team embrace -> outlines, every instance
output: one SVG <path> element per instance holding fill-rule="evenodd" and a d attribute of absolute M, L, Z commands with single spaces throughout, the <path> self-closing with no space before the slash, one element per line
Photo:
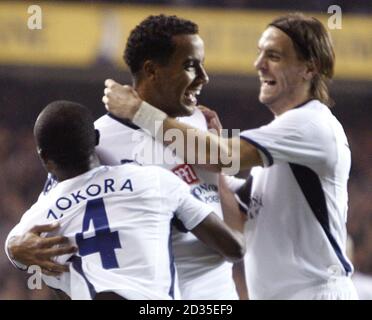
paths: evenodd
<path fill-rule="evenodd" d="M 43 279 L 48 286 L 71 299 L 157 299 L 218 300 L 243 299 L 255 299 L 358 299 L 350 277 L 354 269 L 346 254 L 347 183 L 350 169 L 350 149 L 342 126 L 329 110 L 333 103 L 328 92 L 328 82 L 333 76 L 335 55 L 329 33 L 317 19 L 298 14 L 289 14 L 270 22 L 258 41 L 258 56 L 254 63 L 260 82 L 259 100 L 276 116 L 272 122 L 259 128 L 243 131 L 238 137 L 226 138 L 217 134 L 222 128 L 217 114 L 208 108 L 198 106 L 197 97 L 209 80 L 204 64 L 204 43 L 194 22 L 173 16 L 160 15 L 148 17 L 131 31 L 123 56 L 133 78 L 132 86 L 120 84 L 110 79 L 106 81 L 103 100 L 108 113 L 94 122 L 88 108 L 74 102 L 56 101 L 49 104 L 40 114 L 35 124 L 34 133 L 40 158 L 48 173 L 48 181 L 38 200 L 24 215 L 8 236 L 5 249 L 13 263 L 23 269 L 30 265 L 39 265 L 43 271 Z M 184 141 L 193 138 L 208 143 L 201 155 L 197 144 L 187 143 L 175 153 L 171 146 L 174 140 L 166 138 L 168 130 L 175 130 Z M 252 170 L 247 179 L 239 179 L 220 172 L 233 164 L 239 163 L 239 170 Z M 189 163 L 189 154 L 195 155 L 196 163 Z"/>

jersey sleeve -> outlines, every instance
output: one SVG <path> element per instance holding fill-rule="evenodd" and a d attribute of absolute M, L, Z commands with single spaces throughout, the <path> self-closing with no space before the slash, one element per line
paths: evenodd
<path fill-rule="evenodd" d="M 191 230 L 204 220 L 213 210 L 212 207 L 195 198 L 190 192 L 190 188 L 187 184 L 172 173 L 164 169 L 160 168 L 161 170 L 160 179 L 162 188 L 164 205 L 170 206 L 175 215 L 183 224 L 187 230 Z"/>
<path fill-rule="evenodd" d="M 248 130 L 242 132 L 240 138 L 254 145 L 259 151 L 265 167 L 270 166 L 275 163 L 289 163 L 289 162 L 312 167 L 327 160 L 327 147 L 332 145 L 329 142 L 331 138 L 329 132 L 321 122 L 317 122 L 316 119 L 309 119 L 310 114 L 296 110 L 291 110 L 277 118 L 269 124 L 256 129 Z"/>

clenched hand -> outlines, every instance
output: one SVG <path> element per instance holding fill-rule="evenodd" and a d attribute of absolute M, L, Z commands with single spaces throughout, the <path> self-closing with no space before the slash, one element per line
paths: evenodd
<path fill-rule="evenodd" d="M 135 114 L 138 110 L 142 101 L 137 92 L 130 86 L 126 85 L 122 85 L 118 83 L 111 79 L 107 79 L 105 82 L 106 87 L 104 91 L 104 95 L 102 101 L 105 105 L 106 109 L 112 114 L 120 118 L 132 120 Z"/>

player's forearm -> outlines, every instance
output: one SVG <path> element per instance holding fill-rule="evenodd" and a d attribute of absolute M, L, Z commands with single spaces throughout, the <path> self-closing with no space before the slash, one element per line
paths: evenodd
<path fill-rule="evenodd" d="M 156 138 L 176 151 L 176 154 L 183 159 L 187 163 L 196 164 L 219 170 L 230 165 L 231 151 L 229 140 L 220 137 L 210 133 L 202 131 L 182 123 L 173 118 L 167 117 L 163 122 L 163 127 L 160 135 L 159 133 Z"/>
<path fill-rule="evenodd" d="M 246 219 L 246 215 L 240 210 L 237 202 L 232 191 L 228 187 L 224 175 L 221 174 L 219 178 L 219 191 L 224 221 L 232 228 L 244 234 L 244 227 Z"/>
<path fill-rule="evenodd" d="M 220 253 L 225 259 L 231 262 L 235 262 L 239 261 L 244 258 L 246 247 L 244 235 L 240 232 L 231 228 L 225 224 L 215 213 L 211 213 L 201 223 L 191 230 L 194 235 L 208 246 L 213 249 Z"/>
<path fill-rule="evenodd" d="M 136 91 L 131 86 L 123 86 L 110 79 L 105 81 L 106 88 L 105 95 L 102 99 L 108 111 L 118 117 L 124 119 L 130 119 L 137 125 L 146 130 L 160 141 L 168 145 L 172 144 L 172 133 L 176 137 L 180 137 L 179 141 L 175 143 L 174 148 L 178 147 L 178 155 L 184 159 L 187 163 L 204 165 L 208 170 L 212 166 L 220 170 L 226 167 L 226 173 L 235 174 L 241 169 L 245 169 L 260 164 L 260 160 L 256 150 L 252 145 L 247 146 L 243 145 L 245 148 L 244 156 L 240 153 L 242 144 L 239 138 L 225 139 L 213 134 L 200 131 L 168 117 L 166 113 L 149 104 L 141 99 Z"/>
<path fill-rule="evenodd" d="M 240 300 L 249 300 L 249 293 L 246 282 L 245 271 L 244 259 L 240 261 L 233 264 L 233 277 L 234 281 L 239 297 Z"/>

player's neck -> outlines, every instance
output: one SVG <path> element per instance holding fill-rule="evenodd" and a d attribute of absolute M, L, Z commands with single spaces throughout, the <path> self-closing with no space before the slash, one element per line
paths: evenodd
<path fill-rule="evenodd" d="M 286 100 L 271 104 L 272 105 L 267 105 L 272 112 L 273 112 L 275 116 L 279 116 L 287 111 L 297 107 L 311 100 L 311 97 L 309 93 L 304 93 L 304 94 L 293 97 Z"/>
<path fill-rule="evenodd" d="M 52 173 L 56 178 L 58 182 L 62 182 L 62 181 L 70 179 L 85 173 L 101 165 L 98 158 L 96 154 L 93 154 L 86 163 L 83 163 L 76 167 L 67 169 L 61 168 L 55 168 Z"/>
<path fill-rule="evenodd" d="M 163 100 L 164 100 L 159 94 L 157 89 L 152 86 L 147 84 L 148 83 L 142 83 L 138 85 L 135 88 L 139 95 L 141 99 L 152 105 L 157 108 L 166 112 L 165 107 Z"/>

